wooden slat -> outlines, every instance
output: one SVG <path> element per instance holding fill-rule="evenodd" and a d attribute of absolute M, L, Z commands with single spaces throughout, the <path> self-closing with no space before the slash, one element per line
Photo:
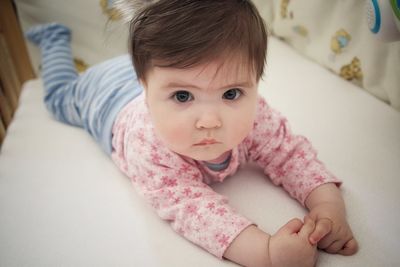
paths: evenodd
<path fill-rule="evenodd" d="M 11 0 L 0 0 L 0 31 L 5 37 L 9 51 L 13 60 L 18 78 L 21 84 L 28 80 L 35 78 L 34 72 L 29 58 L 24 39 L 19 22 L 17 19 L 13 5 Z"/>
<path fill-rule="evenodd" d="M 3 89 L 0 83 L 0 118 L 4 125 L 5 130 L 6 129 L 11 121 L 13 113 L 13 110 L 3 92 Z"/>
<path fill-rule="evenodd" d="M 4 94 L 11 106 L 13 110 L 17 108 L 18 102 L 18 91 L 20 90 L 21 84 L 18 78 L 15 68 L 15 64 L 14 64 L 8 49 L 9 49 L 3 36 L 0 34 L 0 58 L 2 59 L 0 63 L 0 77 L 2 85 L 2 89 Z"/>
<path fill-rule="evenodd" d="M 16 14 L 12 0 L 0 0 L 0 86 L 0 147 L 5 136 L 7 128 L 12 118 L 14 112 L 17 107 L 20 91 L 23 83 L 28 80 L 35 78 L 34 72 L 29 58 L 21 28 Z"/>
<path fill-rule="evenodd" d="M 1 146 L 6 134 L 6 129 L 4 124 L 3 121 L 0 121 L 0 148 Z"/>
<path fill-rule="evenodd" d="M 0 148 L 5 137 L 6 133 L 6 129 L 11 120 L 11 109 L 8 104 L 6 99 L 3 93 L 2 85 L 0 80 Z"/>
<path fill-rule="evenodd" d="M 3 92 L 3 87 L 0 80 L 0 148 L 4 139 L 6 134 L 6 130 L 8 126 L 11 121 L 13 113 L 13 110 L 8 102 L 8 101 Z"/>

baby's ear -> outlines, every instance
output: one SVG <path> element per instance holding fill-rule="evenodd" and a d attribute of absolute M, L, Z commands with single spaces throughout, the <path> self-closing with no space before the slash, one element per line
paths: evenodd
<path fill-rule="evenodd" d="M 147 83 L 146 82 L 143 78 L 138 80 L 140 84 L 146 92 L 147 90 Z"/>
<path fill-rule="evenodd" d="M 143 89 L 145 96 L 145 101 L 147 107 L 148 105 L 147 96 L 148 92 L 147 85 L 146 81 L 142 79 L 139 79 L 139 82 Z"/>

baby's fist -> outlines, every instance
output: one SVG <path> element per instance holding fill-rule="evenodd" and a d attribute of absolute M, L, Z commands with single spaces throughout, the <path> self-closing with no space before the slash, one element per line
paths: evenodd
<path fill-rule="evenodd" d="M 310 219 L 308 218 L 304 223 L 298 219 L 294 219 L 290 221 L 282 227 L 270 238 L 269 249 L 269 253 L 271 262 L 271 266 L 282 267 L 310 267 L 314 266 L 317 258 L 317 253 L 316 246 L 311 245 L 308 238 L 315 228 L 315 223 Z"/>
<path fill-rule="evenodd" d="M 333 205 L 325 204 L 327 205 L 320 205 L 311 210 L 309 215 L 307 217 L 314 221 L 315 225 L 314 231 L 310 234 L 309 238 L 310 244 L 318 244 L 318 248 L 322 249 L 329 253 L 335 254 L 337 253 L 343 255 L 352 255 L 356 253 L 358 249 L 358 244 L 354 237 L 350 227 L 345 217 L 344 211 L 340 208 L 338 208 Z"/>

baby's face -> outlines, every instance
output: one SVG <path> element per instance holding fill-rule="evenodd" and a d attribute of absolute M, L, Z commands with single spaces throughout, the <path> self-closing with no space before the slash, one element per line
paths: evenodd
<path fill-rule="evenodd" d="M 257 82 L 255 72 L 250 72 L 245 68 L 236 66 L 243 66 L 242 62 L 235 59 L 231 59 L 225 62 L 217 61 L 186 69 L 159 67 L 153 67 L 146 75 L 146 100 L 155 129 L 158 136 L 170 150 L 196 160 L 209 161 L 213 160 L 235 147 L 246 137 L 253 127 L 256 109 L 257 95 Z"/>

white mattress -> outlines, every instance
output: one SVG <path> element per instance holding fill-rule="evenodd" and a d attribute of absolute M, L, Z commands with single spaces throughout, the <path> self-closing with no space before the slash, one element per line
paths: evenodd
<path fill-rule="evenodd" d="M 127 178 L 118 170 L 87 133 L 80 129 L 62 124 L 52 119 L 42 103 L 43 94 L 41 80 L 34 80 L 25 84 L 18 109 L 0 153 L 0 266 L 223 266 L 235 266 L 227 261 L 221 261 L 174 233 L 167 222 L 162 221 L 136 193 Z M 360 244 L 360 252 L 350 257 L 320 253 L 318 266 L 400 266 L 400 225 L 400 114 L 396 111 L 353 85 L 344 81 L 318 65 L 304 58 L 276 39 L 271 39 L 270 43 L 266 78 L 260 85 L 260 92 L 266 96 L 270 104 L 288 117 L 294 131 L 307 136 L 318 150 L 320 157 L 333 172 L 344 181 L 342 189 L 347 204 L 349 221 Z M 255 166 L 249 165 L 221 184 L 214 185 L 215 190 L 228 196 L 232 205 L 257 223 L 263 229 L 272 233 L 293 217 L 303 218 L 305 210 L 279 187 L 275 187 Z"/>

